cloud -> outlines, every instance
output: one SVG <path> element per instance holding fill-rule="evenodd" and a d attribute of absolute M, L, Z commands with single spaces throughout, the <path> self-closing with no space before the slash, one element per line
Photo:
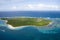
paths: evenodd
<path fill-rule="evenodd" d="M 12 10 L 16 10 L 17 8 L 18 7 L 14 6 L 13 5 Z"/>
<path fill-rule="evenodd" d="M 25 8 L 33 10 L 60 10 L 60 7 L 57 5 L 52 5 L 40 4 L 33 4 L 35 5 L 31 4 L 28 4 L 28 6 L 27 4 Z"/>
<path fill-rule="evenodd" d="M 27 4 L 28 8 L 34 8 L 34 6 L 30 4 L 28 6 Z"/>
<path fill-rule="evenodd" d="M 10 11 L 8 10 L 12 11 L 16 11 L 17 9 L 17 11 L 22 10 L 22 11 L 27 10 L 34 10 L 32 11 L 38 10 L 36 11 L 43 10 L 56 10 L 60 11 L 60 6 L 58 5 L 53 5 L 41 4 L 25 4 L 23 5 L 10 5 L 5 7 L 5 6 L 0 8 L 0 10 L 6 10 Z"/>

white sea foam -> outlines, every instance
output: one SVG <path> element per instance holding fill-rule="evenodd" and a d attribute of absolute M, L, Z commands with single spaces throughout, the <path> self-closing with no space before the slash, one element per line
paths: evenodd
<path fill-rule="evenodd" d="M 5 32 L 5 30 L 0 30 L 3 32 Z"/>

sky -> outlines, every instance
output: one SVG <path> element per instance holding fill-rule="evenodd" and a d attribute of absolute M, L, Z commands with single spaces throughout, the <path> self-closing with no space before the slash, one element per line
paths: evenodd
<path fill-rule="evenodd" d="M 51 10 L 55 10 L 60 11 L 60 0 L 0 0 L 0 11 L 30 11 L 30 10 L 34 11 L 38 11 Z"/>

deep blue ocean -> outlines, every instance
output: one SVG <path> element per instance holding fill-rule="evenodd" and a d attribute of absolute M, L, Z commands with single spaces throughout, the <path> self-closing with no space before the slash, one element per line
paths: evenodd
<path fill-rule="evenodd" d="M 58 33 L 43 33 L 36 29 L 37 28 L 32 27 L 28 27 L 18 30 L 11 30 L 6 27 L 2 26 L 0 26 L 0 40 L 60 40 L 60 29 L 58 29 Z M 56 18 L 60 18 L 60 11 L 11 11 L 7 12 L 0 12 L 0 17 L 15 17 L 22 16 L 35 17 L 45 17 Z M 0 21 L 0 23 L 1 23 L 1 22 Z M 4 30 L 5 30 L 5 31 L 4 32 Z M 54 30 L 53 29 L 53 31 L 54 31 Z"/>
<path fill-rule="evenodd" d="M 25 16 L 38 17 L 47 17 L 56 18 L 60 18 L 60 11 L 9 11 L 7 12 L 0 12 L 0 17 L 10 17 L 21 16 Z"/>

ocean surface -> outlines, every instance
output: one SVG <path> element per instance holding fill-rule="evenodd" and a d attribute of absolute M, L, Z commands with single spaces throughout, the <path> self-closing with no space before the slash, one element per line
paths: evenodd
<path fill-rule="evenodd" d="M 25 16 L 38 17 L 47 17 L 56 18 L 60 18 L 60 11 L 9 11 L 7 12 L 0 12 L 0 17 L 12 17 L 21 16 Z"/>
<path fill-rule="evenodd" d="M 1 18 L 4 17 L 18 17 L 22 16 L 31 17 L 38 17 L 47 18 L 53 21 L 54 23 L 53 24 L 46 27 L 40 28 L 35 27 L 31 26 L 20 29 L 18 27 L 18 30 L 14 29 L 16 30 L 9 29 L 5 23 L 4 21 L 0 20 L 0 40 L 60 40 L 60 12 L 58 11 L 12 11 L 8 12 L 0 12 L 0 16 Z M 2 25 L 2 26 L 1 27 L 1 25 Z"/>

